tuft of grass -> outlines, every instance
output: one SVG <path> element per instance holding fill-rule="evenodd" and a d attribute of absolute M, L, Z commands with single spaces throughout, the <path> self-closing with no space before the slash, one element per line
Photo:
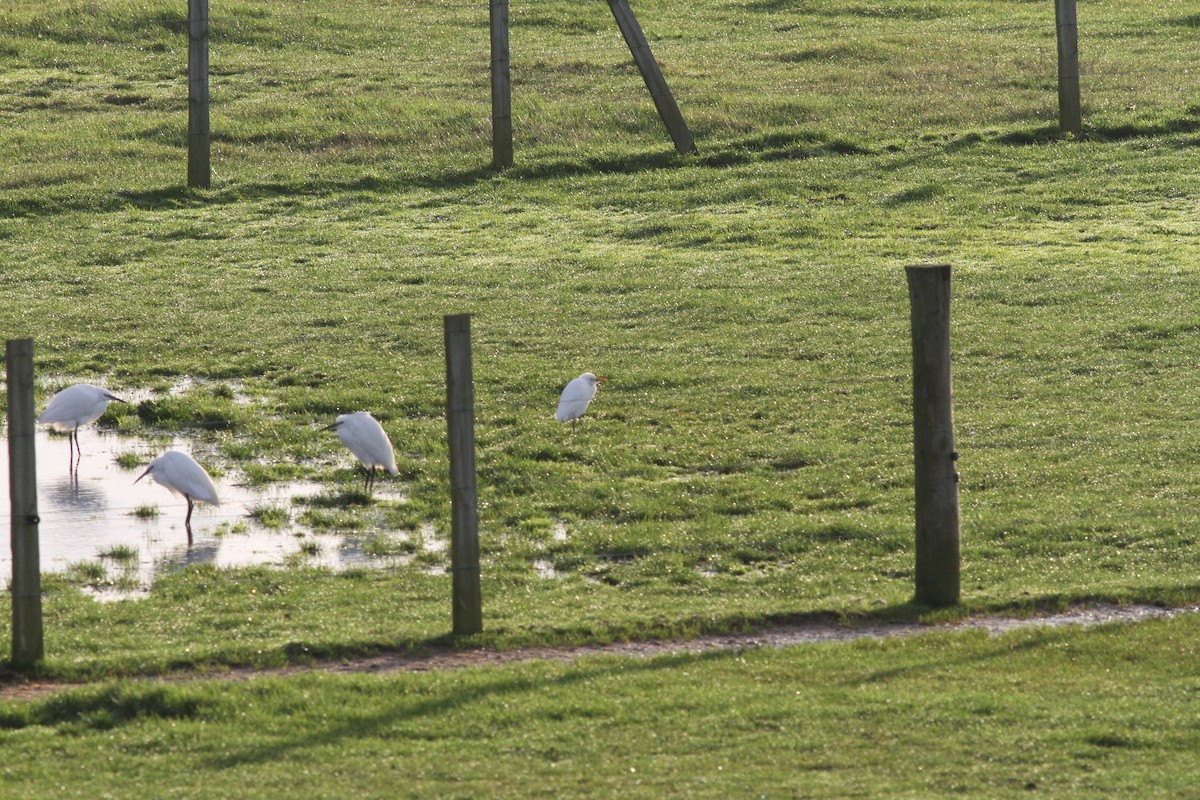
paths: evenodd
<path fill-rule="evenodd" d="M 160 510 L 157 505 L 147 504 L 137 506 L 132 512 L 132 515 L 140 519 L 156 519 L 160 514 Z"/>
<path fill-rule="evenodd" d="M 275 505 L 262 504 L 253 506 L 249 510 L 249 516 L 264 527 L 276 529 L 287 526 L 291 520 L 290 512 L 286 508 Z"/>
<path fill-rule="evenodd" d="M 83 561 L 70 563 L 63 571 L 63 579 L 69 583 L 85 585 L 96 584 L 104 581 L 107 576 L 107 569 L 102 563 L 91 561 Z"/>
<path fill-rule="evenodd" d="M 362 514 L 353 510 L 313 508 L 303 511 L 297 518 L 298 522 L 316 531 L 347 531 L 362 530 L 369 527 L 369 522 Z"/>
<path fill-rule="evenodd" d="M 119 454 L 115 459 L 115 462 L 121 469 L 130 470 L 136 469 L 144 465 L 143 454 L 132 451 L 128 451 Z"/>
<path fill-rule="evenodd" d="M 362 551 L 368 556 L 376 558 L 385 558 L 410 555 L 416 552 L 416 546 L 405 537 L 378 533 L 367 537 L 361 543 Z"/>
<path fill-rule="evenodd" d="M 233 523 L 223 522 L 216 526 L 212 531 L 213 535 L 217 537 L 221 537 L 229 535 L 244 535 L 250 533 L 250 526 L 244 521 L 238 521 Z"/>
<path fill-rule="evenodd" d="M 128 545 L 114 545 L 107 548 L 100 550 L 97 554 L 100 558 L 118 562 L 136 562 L 139 557 L 139 552 L 138 548 Z"/>
<path fill-rule="evenodd" d="M 370 506 L 374 501 L 373 495 L 361 489 L 355 488 L 348 488 L 334 494 L 326 493 L 308 496 L 299 496 L 292 498 L 294 503 L 320 509 L 340 509 Z"/>
<path fill-rule="evenodd" d="M 310 564 L 312 559 L 319 557 L 322 551 L 322 547 L 320 543 L 311 539 L 306 538 L 302 538 L 297 547 L 297 550 L 285 558 L 285 564 L 293 569 L 300 569 L 304 568 Z"/>
<path fill-rule="evenodd" d="M 183 396 L 144 400 L 137 405 L 137 415 L 143 423 L 161 428 L 198 428 L 212 430 L 232 430 L 243 424 L 243 413 L 231 398 L 220 397 L 204 392 L 193 392 Z"/>

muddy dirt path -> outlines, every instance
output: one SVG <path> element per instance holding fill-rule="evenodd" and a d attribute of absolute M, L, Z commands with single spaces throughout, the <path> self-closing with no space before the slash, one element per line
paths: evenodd
<path fill-rule="evenodd" d="M 562 664 L 597 654 L 645 658 L 658 655 L 787 646 L 826 642 L 847 642 L 860 639 L 908 636 L 944 630 L 982 629 L 993 635 L 1030 627 L 1090 626 L 1113 623 L 1132 623 L 1200 612 L 1200 604 L 1170 609 L 1151 605 L 1128 605 L 1096 604 L 1069 609 L 1058 613 L 1027 617 L 988 616 L 935 625 L 907 622 L 874 622 L 847 624 L 815 620 L 744 633 L 700 636 L 688 639 L 624 642 L 563 647 L 534 647 L 509 650 L 471 649 L 446 649 L 418 654 L 393 653 L 272 669 L 239 669 L 144 678 L 159 681 L 178 681 L 200 679 L 246 680 L 264 675 L 289 675 L 310 672 L 375 674 L 460 669 L 548 659 Z M 27 683 L 0 685 L 0 699 L 36 700 L 80 684 L 35 681 Z"/>

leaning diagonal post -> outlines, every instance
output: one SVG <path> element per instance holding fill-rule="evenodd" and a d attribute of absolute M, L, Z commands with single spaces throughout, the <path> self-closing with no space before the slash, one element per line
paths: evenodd
<path fill-rule="evenodd" d="M 668 86 L 643 32 L 627 0 L 608 0 L 610 8 L 659 113 L 673 140 L 677 152 L 686 155 L 695 154 L 697 150 L 693 137 Z"/>
<path fill-rule="evenodd" d="M 958 474 L 956 470 L 950 361 L 950 265 L 911 266 L 906 269 L 910 295 L 912 332 L 916 547 L 915 602 L 935 607 L 954 605 L 960 600 L 960 548 Z"/>
<path fill-rule="evenodd" d="M 39 523 L 36 480 L 33 363 L 33 343 L 31 339 L 8 340 L 6 347 L 9 469 L 11 512 L 12 580 L 12 664 L 17 667 L 29 667 L 41 660 L 44 654 L 38 527 Z"/>
<path fill-rule="evenodd" d="M 470 324 L 470 314 L 445 315 L 444 324 L 447 376 L 447 416 L 452 506 L 451 561 L 453 604 L 453 632 L 457 635 L 480 633 L 482 629 L 474 427 L 474 406 Z"/>

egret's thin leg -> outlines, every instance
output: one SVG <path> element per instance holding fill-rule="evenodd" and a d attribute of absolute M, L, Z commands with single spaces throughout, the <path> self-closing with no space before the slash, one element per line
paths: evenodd
<path fill-rule="evenodd" d="M 69 474 L 73 482 L 76 480 L 80 462 L 80 459 L 77 454 L 77 443 L 76 438 L 78 428 L 68 434 L 69 456 Z"/>
<path fill-rule="evenodd" d="M 192 530 L 190 524 L 193 508 L 193 501 L 191 497 L 185 494 L 185 498 L 187 502 L 187 511 L 185 519 L 185 527 L 187 534 L 189 548 L 193 543 L 193 539 Z"/>

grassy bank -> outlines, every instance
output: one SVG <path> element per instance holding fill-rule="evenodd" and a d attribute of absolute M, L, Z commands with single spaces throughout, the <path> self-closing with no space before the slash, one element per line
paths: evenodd
<path fill-rule="evenodd" d="M 530 797 L 711 797 L 994 796 L 1017 793 L 1064 798 L 1188 795 L 1198 765 L 1195 708 L 1198 619 L 1189 615 L 1171 621 L 1091 630 L 1032 630 L 991 638 L 981 633 L 934 634 L 912 639 L 636 659 L 594 657 L 571 664 L 539 663 L 452 672 L 379 676 L 315 674 L 241 682 L 117 683 L 77 690 L 37 703 L 0 703 L 0 739 L 8 756 L 0 767 L 5 786 L 27 798 L 120 795 L 277 797 L 288 792 L 313 797 Z"/>

